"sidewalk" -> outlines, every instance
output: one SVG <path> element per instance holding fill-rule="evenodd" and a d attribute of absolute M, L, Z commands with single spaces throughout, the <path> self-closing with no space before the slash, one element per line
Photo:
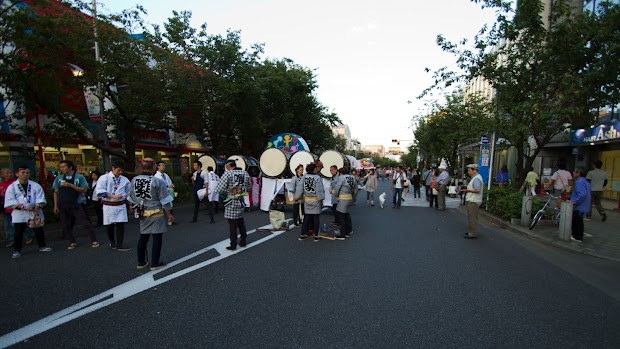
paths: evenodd
<path fill-rule="evenodd" d="M 620 212 L 617 208 L 617 202 L 610 200 L 603 200 L 603 206 L 607 215 L 607 222 L 602 222 L 601 217 L 593 207 L 592 220 L 584 220 L 585 232 L 593 237 L 584 237 L 583 242 L 564 241 L 559 239 L 559 232 L 558 227 L 553 225 L 549 222 L 541 221 L 530 231 L 528 227 L 523 227 L 519 225 L 513 225 L 483 210 L 480 211 L 483 217 L 509 231 L 527 236 L 553 246 L 589 255 L 620 262 L 620 233 L 618 228 L 620 224 Z"/>

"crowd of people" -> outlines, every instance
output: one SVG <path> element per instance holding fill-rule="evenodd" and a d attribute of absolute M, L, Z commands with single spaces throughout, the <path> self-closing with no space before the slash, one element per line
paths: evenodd
<path fill-rule="evenodd" d="M 163 235 L 174 222 L 172 211 L 174 196 L 174 185 L 169 175 L 165 173 L 165 164 L 146 157 L 141 164 L 141 172 L 131 180 L 123 176 L 124 166 L 122 162 L 114 162 L 107 173 L 91 172 L 91 186 L 83 175 L 76 172 L 76 165 L 66 159 L 59 163 L 59 173 L 53 181 L 53 212 L 59 216 L 62 229 L 61 238 L 68 240 L 67 250 L 75 250 L 79 245 L 73 230 L 79 224 L 88 234 L 91 249 L 101 246 L 86 210 L 87 197 L 92 200 L 97 217 L 96 225 L 105 227 L 110 249 L 125 252 L 133 250 L 125 242 L 125 226 L 131 214 L 140 221 L 140 237 L 137 247 L 137 268 L 142 269 L 150 265 L 150 270 L 156 270 L 166 265 L 160 259 Z M 27 245 L 36 240 L 40 252 L 51 252 L 51 248 L 47 246 L 44 229 L 45 219 L 42 207 L 48 205 L 43 188 L 36 182 L 30 180 L 30 169 L 23 167 L 14 172 L 9 169 L 1 169 L 0 196 L 3 202 L 3 219 L 6 238 L 5 247 L 14 249 L 11 258 L 20 258 L 24 240 Z M 227 171 L 220 179 L 210 167 L 207 172 L 202 171 L 200 162 L 195 163 L 192 179 L 195 188 L 204 190 L 204 197 L 196 197 L 195 214 L 201 202 L 205 202 L 209 208 L 212 223 L 214 222 L 213 211 L 222 195 L 224 198 L 224 217 L 228 220 L 230 231 L 230 250 L 235 250 L 237 246 L 246 247 L 246 229 L 243 219 L 244 205 L 243 200 L 251 187 L 248 173 L 238 168 L 234 159 L 225 164 Z M 147 257 L 147 243 L 152 236 L 151 262 Z M 237 243 L 237 229 L 241 235 L 241 240 Z M 192 222 L 197 220 L 196 213 Z"/>

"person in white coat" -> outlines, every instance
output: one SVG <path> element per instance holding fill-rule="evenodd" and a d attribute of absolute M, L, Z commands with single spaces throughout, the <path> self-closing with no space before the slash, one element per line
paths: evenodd
<path fill-rule="evenodd" d="M 106 226 L 106 230 L 110 243 L 111 248 L 124 252 L 132 250 L 123 244 L 124 240 L 124 225 L 128 222 L 127 207 L 127 197 L 130 191 L 130 181 L 126 177 L 121 175 L 123 171 L 124 164 L 118 161 L 112 165 L 111 171 L 100 177 L 97 183 L 96 193 L 97 197 L 101 199 L 103 214 L 103 225 Z"/>
<path fill-rule="evenodd" d="M 27 168 L 18 168 L 16 172 L 18 179 L 7 188 L 5 195 L 5 202 L 4 207 L 13 209 L 11 216 L 15 230 L 13 259 L 21 257 L 21 251 L 23 243 L 24 232 L 28 225 L 28 221 L 32 219 L 35 223 L 39 220 L 44 221 L 43 208 L 47 203 L 42 187 L 36 182 L 29 180 L 30 170 Z M 42 227 L 32 227 L 40 252 L 48 252 L 52 250 L 51 248 L 46 246 L 45 235 L 44 231 Z"/>

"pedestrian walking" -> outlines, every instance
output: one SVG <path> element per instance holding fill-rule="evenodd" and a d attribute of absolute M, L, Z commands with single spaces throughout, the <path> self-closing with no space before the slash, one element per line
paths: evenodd
<path fill-rule="evenodd" d="M 208 180 L 208 173 L 202 169 L 202 163 L 199 161 L 194 161 L 193 166 L 194 172 L 192 176 L 193 189 L 194 203 L 194 210 L 193 217 L 190 223 L 194 223 L 197 222 L 198 214 L 201 202 L 205 201 L 210 219 L 211 224 L 215 223 L 214 218 L 214 212 L 213 207 L 206 194 L 202 199 L 198 196 L 197 191 L 203 189 L 204 189 L 208 192 L 207 188 Z"/>
<path fill-rule="evenodd" d="M 301 232 L 298 240 L 306 240 L 310 236 L 314 236 L 315 243 L 320 240 L 318 235 L 320 227 L 320 214 L 322 210 L 322 203 L 325 198 L 325 192 L 322 180 L 318 173 L 318 167 L 313 163 L 306 165 L 306 173 L 301 180 L 297 183 L 295 191 L 295 198 L 298 200 L 303 199 L 304 209 L 304 215 Z"/>
<path fill-rule="evenodd" d="M 555 207 L 558 208 L 560 207 L 561 201 L 566 199 L 568 194 L 571 192 L 573 180 L 570 172 L 566 170 L 566 165 L 563 161 L 559 161 L 557 165 L 557 170 L 553 174 L 547 186 L 548 187 L 553 189 L 554 196 L 560 197 L 555 201 Z"/>
<path fill-rule="evenodd" d="M 393 204 L 392 208 L 400 209 L 401 205 L 402 197 L 402 192 L 405 180 L 402 166 L 398 165 L 396 169 L 391 177 L 390 177 L 392 181 L 391 188 L 393 191 Z"/>
<path fill-rule="evenodd" d="M 414 169 L 412 174 L 412 178 L 410 180 L 413 187 L 413 191 L 414 199 L 415 200 L 421 199 L 421 176 L 418 170 Z"/>
<path fill-rule="evenodd" d="M 338 212 L 339 226 L 339 230 L 335 232 L 335 238 L 338 240 L 343 240 L 351 235 L 353 231 L 351 217 L 349 211 L 351 205 L 352 207 L 355 194 L 357 191 L 357 184 L 355 178 L 351 176 L 348 168 L 345 167 L 339 170 L 341 180 L 338 181 L 335 188 L 335 193 L 338 198 L 338 203 L 336 209 Z"/>
<path fill-rule="evenodd" d="M 409 188 L 411 183 L 409 177 L 410 179 L 410 176 L 409 171 L 403 171 L 404 180 L 403 185 L 402 201 L 405 201 L 408 193 Z"/>
<path fill-rule="evenodd" d="M 422 182 L 423 182 L 425 186 L 426 196 L 426 200 L 430 202 L 431 200 L 432 194 L 431 185 L 432 179 L 434 175 L 435 169 L 434 171 L 433 167 L 428 167 L 427 171 L 424 174 L 422 178 Z"/>
<path fill-rule="evenodd" d="M 357 170 L 351 167 L 349 175 L 353 178 L 354 182 L 355 190 L 353 193 L 353 200 L 351 204 L 352 206 L 356 205 L 357 201 L 357 195 L 359 182 L 359 178 Z"/>
<path fill-rule="evenodd" d="M 10 184 L 5 193 L 4 208 L 10 208 L 14 210 L 11 213 L 12 222 L 15 231 L 14 240 L 14 251 L 11 258 L 17 258 L 21 257 L 21 253 L 24 234 L 30 220 L 40 252 L 50 252 L 52 249 L 46 245 L 45 234 L 41 224 L 45 218 L 42 209 L 47 203 L 42 187 L 37 183 L 29 179 L 30 174 L 30 170 L 22 167 L 16 170 L 17 180 Z"/>
<path fill-rule="evenodd" d="M 137 269 L 142 269 L 148 267 L 147 245 L 151 235 L 153 239 L 151 251 L 151 266 L 150 270 L 158 270 L 166 265 L 160 259 L 163 241 L 163 234 L 167 232 L 168 226 L 168 222 L 174 222 L 174 218 L 171 212 L 171 204 L 172 200 L 167 185 L 160 179 L 153 176 L 155 165 L 155 161 L 149 157 L 142 160 L 142 173 L 132 179 L 129 195 L 126 199 L 132 204 L 131 209 L 135 217 L 140 219 L 140 238 L 137 247 Z"/>
<path fill-rule="evenodd" d="M 220 178 L 214 171 L 213 166 L 208 166 L 207 169 L 208 178 L 207 183 L 207 190 L 208 200 L 212 206 L 214 213 L 218 213 L 219 207 L 219 200 L 220 194 L 215 190 L 220 179 Z"/>
<path fill-rule="evenodd" d="M 96 193 L 98 181 L 101 176 L 101 172 L 94 170 L 96 171 L 91 172 L 91 186 L 92 190 L 91 201 L 93 203 L 93 207 L 96 213 L 97 219 L 95 226 L 103 226 L 103 211 L 101 202 L 101 198 L 97 197 Z"/>
<path fill-rule="evenodd" d="M 526 176 L 524 183 L 526 196 L 536 196 L 536 188 L 538 185 L 540 180 L 538 174 L 535 172 L 533 167 L 530 167 L 530 168 Z"/>
<path fill-rule="evenodd" d="M 10 168 L 2 168 L 0 171 L 0 176 L 2 180 L 0 183 L 0 203 L 3 210 L 2 214 L 4 230 L 6 240 L 4 241 L 6 249 L 14 246 L 14 238 L 15 232 L 12 220 L 13 207 L 4 208 L 5 195 L 6 191 L 10 185 L 16 181 L 16 180 Z M 33 243 L 33 233 L 31 229 L 27 228 L 24 233 L 25 240 L 27 245 Z"/>
<path fill-rule="evenodd" d="M 127 177 L 122 176 L 124 165 L 121 161 L 115 161 L 112 165 L 111 170 L 106 174 L 100 177 L 97 184 L 96 193 L 97 197 L 101 199 L 103 215 L 103 224 L 106 228 L 106 232 L 109 240 L 110 249 L 126 252 L 132 249 L 124 245 L 124 241 L 125 225 L 128 221 L 127 208 L 127 198 L 131 190 L 131 184 Z"/>
<path fill-rule="evenodd" d="M 438 169 L 434 169 L 431 173 L 429 177 L 430 177 L 430 182 L 429 189 L 430 187 L 429 193 L 430 191 L 429 207 L 433 208 L 433 207 L 437 209 L 438 207 L 438 193 L 437 187 L 436 180 L 439 175 L 439 171 Z"/>
<path fill-rule="evenodd" d="M 571 239 L 572 241 L 581 242 L 584 234 L 584 218 L 591 208 L 591 187 L 590 182 L 587 181 L 585 177 L 585 170 L 582 168 L 576 168 L 573 173 L 575 181 L 574 191 L 571 200 L 573 203 L 573 211 L 571 229 L 572 234 Z"/>
<path fill-rule="evenodd" d="M 468 184 L 466 189 L 461 190 L 465 193 L 465 203 L 468 216 L 468 229 L 464 237 L 467 239 L 477 239 L 478 236 L 477 231 L 477 222 L 479 214 L 479 208 L 482 203 L 483 193 L 483 181 L 482 177 L 478 172 L 478 164 L 471 164 L 467 166 L 468 175 L 469 175 L 471 179 Z"/>
<path fill-rule="evenodd" d="M 600 160 L 594 161 L 594 169 L 588 172 L 586 176 L 586 181 L 590 182 L 591 188 L 591 197 L 592 205 L 594 205 L 602 218 L 602 222 L 606 222 L 607 216 L 601 203 L 603 192 L 608 182 L 608 176 L 606 172 L 601 169 L 603 164 Z M 586 218 L 591 219 L 592 208 L 591 207 Z"/>
<path fill-rule="evenodd" d="M 438 210 L 443 211 L 446 209 L 446 196 L 448 188 L 447 187 L 450 182 L 449 174 L 447 170 L 447 165 L 444 163 L 438 167 L 440 173 L 438 177 L 436 178 L 435 182 L 436 188 L 438 192 L 437 198 L 438 204 Z"/>
<path fill-rule="evenodd" d="M 366 204 L 372 207 L 374 206 L 374 198 L 376 190 L 378 186 L 378 183 L 377 178 L 375 174 L 375 170 L 374 169 L 370 169 L 364 178 L 365 183 L 364 187 L 367 193 L 367 200 Z"/>
<path fill-rule="evenodd" d="M 72 250 L 77 247 L 76 240 L 73 234 L 73 230 L 74 224 L 80 224 L 86 229 L 91 241 L 91 247 L 95 248 L 100 247 L 92 225 L 80 203 L 80 195 L 85 194 L 88 188 L 87 182 L 84 176 L 76 172 L 75 164 L 68 160 L 62 160 L 59 165 L 61 174 L 57 176 L 53 184 L 54 194 L 54 213 L 59 214 L 63 229 L 63 234 L 69 239 L 70 243 L 68 249 Z"/>
<path fill-rule="evenodd" d="M 217 193 L 227 194 L 227 198 L 224 202 L 224 216 L 228 221 L 229 228 L 230 246 L 226 247 L 229 250 L 236 250 L 237 244 L 241 247 L 245 247 L 247 242 L 247 232 L 243 214 L 245 210 L 245 204 L 244 199 L 248 194 L 250 187 L 250 178 L 248 172 L 237 167 L 236 160 L 228 160 L 225 165 L 227 171 L 222 176 L 216 188 Z M 237 242 L 237 230 L 239 231 L 240 238 Z"/>

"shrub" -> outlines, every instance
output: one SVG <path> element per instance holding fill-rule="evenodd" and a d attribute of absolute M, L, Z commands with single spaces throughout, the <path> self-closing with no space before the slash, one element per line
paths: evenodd
<path fill-rule="evenodd" d="M 521 213 L 523 197 L 523 193 L 517 191 L 513 188 L 507 187 L 508 188 L 492 187 L 490 191 L 485 189 L 483 200 L 483 205 L 488 206 L 487 211 L 504 219 L 509 220 L 513 218 L 521 218 Z M 532 206 L 532 212 L 536 212 L 541 209 L 544 203 L 539 200 L 534 200 Z"/>

